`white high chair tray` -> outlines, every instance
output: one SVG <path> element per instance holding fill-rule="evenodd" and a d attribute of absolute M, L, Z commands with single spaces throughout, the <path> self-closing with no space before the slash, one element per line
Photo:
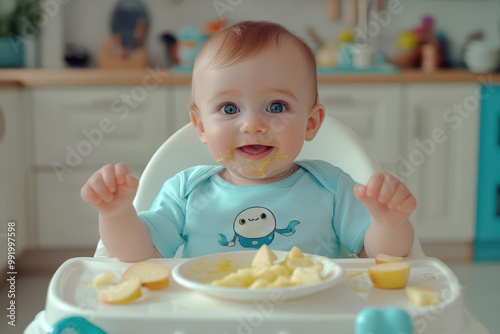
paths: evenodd
<path fill-rule="evenodd" d="M 107 271 L 114 272 L 116 282 L 131 264 L 108 258 L 76 258 L 66 261 L 57 271 L 49 284 L 46 307 L 25 330 L 26 334 L 47 333 L 55 322 L 70 316 L 82 316 L 109 334 L 118 333 L 218 333 L 333 333 L 353 333 L 356 316 L 360 311 L 369 306 L 381 307 L 398 306 L 406 310 L 413 319 L 415 333 L 466 334 L 489 333 L 484 327 L 468 314 L 458 280 L 451 270 L 439 260 L 432 258 L 408 260 L 411 268 L 408 286 L 419 286 L 430 287 L 441 292 L 441 301 L 438 305 L 419 307 L 409 302 L 405 289 L 395 290 L 384 290 L 373 287 L 367 273 L 367 268 L 375 263 L 373 259 L 335 259 L 345 269 L 345 276 L 339 283 L 319 293 L 303 298 L 285 301 L 278 296 L 271 302 L 240 302 L 220 299 L 183 287 L 171 277 L 169 287 L 160 291 L 152 291 L 142 288 L 143 296 L 126 305 L 106 305 L 99 302 L 96 297 L 98 289 L 81 283 L 91 283 L 96 276 Z M 187 259 L 156 259 L 172 269 Z"/>

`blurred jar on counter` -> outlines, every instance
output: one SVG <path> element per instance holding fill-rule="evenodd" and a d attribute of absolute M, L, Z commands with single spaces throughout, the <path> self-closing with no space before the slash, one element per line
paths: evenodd
<path fill-rule="evenodd" d="M 404 31 L 399 34 L 397 41 L 398 50 L 393 60 L 394 64 L 400 67 L 414 67 L 418 66 L 420 59 L 420 55 L 419 40 L 415 34 L 411 31 Z"/>

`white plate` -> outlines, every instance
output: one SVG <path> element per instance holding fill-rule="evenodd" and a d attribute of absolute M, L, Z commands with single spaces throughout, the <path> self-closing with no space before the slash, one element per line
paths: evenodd
<path fill-rule="evenodd" d="M 305 255 L 310 257 L 313 262 L 321 261 L 323 265 L 322 276 L 327 277 L 323 282 L 306 285 L 267 289 L 253 289 L 233 287 L 223 287 L 211 286 L 208 282 L 216 278 L 220 278 L 221 268 L 225 268 L 224 261 L 231 261 L 232 265 L 244 267 L 249 267 L 252 260 L 257 251 L 239 251 L 237 252 L 232 252 L 212 254 L 190 259 L 176 266 L 173 270 L 172 274 L 174 279 L 181 285 L 187 288 L 220 298 L 224 299 L 242 301 L 285 301 L 312 295 L 332 287 L 342 281 L 344 275 L 344 271 L 343 267 L 332 260 L 325 257 L 313 255 Z M 274 251 L 278 258 L 276 263 L 284 259 L 288 252 L 282 251 Z"/>

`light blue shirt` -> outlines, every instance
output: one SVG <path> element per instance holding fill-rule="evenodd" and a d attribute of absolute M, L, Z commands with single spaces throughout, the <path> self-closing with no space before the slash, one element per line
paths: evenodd
<path fill-rule="evenodd" d="M 153 243 L 163 257 L 173 257 L 179 246 L 184 245 L 182 257 L 193 257 L 213 253 L 254 249 L 266 243 L 271 249 L 288 251 L 294 246 L 298 246 L 303 252 L 335 258 L 340 257 L 340 248 L 341 244 L 350 253 L 359 253 L 363 247 L 365 232 L 370 222 L 370 217 L 364 206 L 354 196 L 353 189 L 356 182 L 339 168 L 322 161 L 303 160 L 295 163 L 300 167 L 295 173 L 283 180 L 266 184 L 246 186 L 239 186 L 228 183 L 218 175 L 224 168 L 220 166 L 198 166 L 183 171 L 166 181 L 150 209 L 139 214 L 140 219 L 144 221 L 150 232 Z"/>

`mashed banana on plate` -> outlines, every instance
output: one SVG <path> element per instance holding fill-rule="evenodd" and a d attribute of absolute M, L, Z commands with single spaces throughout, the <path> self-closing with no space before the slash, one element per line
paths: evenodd
<path fill-rule="evenodd" d="M 245 287 L 250 289 L 273 288 L 311 284 L 320 282 L 326 279 L 322 275 L 323 266 L 321 262 L 313 262 L 309 257 L 305 256 L 299 248 L 294 246 L 287 255 L 284 260 L 277 264 L 273 264 L 277 260 L 277 256 L 264 244 L 257 252 L 252 261 L 250 267 L 240 268 L 236 272 L 230 273 L 219 279 L 215 279 L 209 283 L 214 286 L 233 287 Z"/>

